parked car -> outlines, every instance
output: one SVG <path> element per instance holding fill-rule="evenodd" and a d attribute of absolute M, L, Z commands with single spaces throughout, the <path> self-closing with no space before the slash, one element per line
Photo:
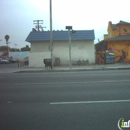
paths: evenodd
<path fill-rule="evenodd" d="M 6 64 L 10 62 L 9 61 L 8 59 L 0 59 L 0 63 L 2 64 Z"/>

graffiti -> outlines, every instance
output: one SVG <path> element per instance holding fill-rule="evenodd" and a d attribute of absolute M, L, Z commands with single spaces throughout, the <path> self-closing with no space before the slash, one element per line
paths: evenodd
<path fill-rule="evenodd" d="M 130 44 L 128 43 L 126 43 L 122 44 L 124 43 L 120 44 L 115 43 L 111 44 L 108 44 L 108 50 L 114 51 L 113 52 L 115 55 L 115 62 L 118 63 L 126 62 L 130 62 Z"/>
<path fill-rule="evenodd" d="M 78 59 L 80 60 L 74 60 L 72 61 L 72 65 L 85 65 L 89 64 L 89 60 L 88 59 L 86 60 L 82 60 Z"/>
<path fill-rule="evenodd" d="M 119 63 L 120 63 L 124 61 L 128 54 L 128 52 L 126 52 L 123 50 L 118 50 L 114 48 L 112 48 L 114 49 L 110 48 L 105 52 L 110 52 L 111 54 L 111 52 L 115 54 L 115 61 Z M 116 61 L 116 59 L 117 59 L 117 60 Z"/>
<path fill-rule="evenodd" d="M 105 62 L 105 58 L 103 53 L 97 53 L 96 56 L 96 63 L 99 64 L 104 64 Z"/>
<path fill-rule="evenodd" d="M 108 64 L 114 64 L 115 63 L 114 59 L 115 57 L 114 53 L 110 52 L 112 53 L 108 52 L 103 52 L 105 53 L 97 53 L 96 56 L 97 56 L 96 59 L 96 63 L 99 64 L 105 64 L 103 63 Z"/>
<path fill-rule="evenodd" d="M 123 50 L 121 50 L 122 54 L 119 58 L 120 59 L 116 62 L 120 63 L 124 61 L 128 54 L 128 53 Z"/>

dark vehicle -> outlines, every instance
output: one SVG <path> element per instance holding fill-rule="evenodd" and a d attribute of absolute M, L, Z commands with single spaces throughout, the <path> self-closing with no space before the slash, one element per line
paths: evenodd
<path fill-rule="evenodd" d="M 11 56 L 9 59 L 10 64 L 11 63 L 17 63 L 18 61 L 19 60 L 13 59 Z"/>
<path fill-rule="evenodd" d="M 44 59 L 43 63 L 45 64 L 45 68 L 48 69 L 52 69 L 52 59 Z"/>

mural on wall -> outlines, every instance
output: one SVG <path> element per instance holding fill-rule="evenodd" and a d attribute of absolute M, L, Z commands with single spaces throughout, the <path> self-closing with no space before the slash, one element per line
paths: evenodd
<path fill-rule="evenodd" d="M 104 64 L 105 63 L 105 59 L 104 54 L 106 52 L 98 51 L 98 53 L 96 53 L 96 63 L 99 64 Z"/>
<path fill-rule="evenodd" d="M 120 44 L 118 43 L 111 43 L 107 45 L 107 49 L 108 47 L 107 51 L 112 52 L 115 54 L 115 62 L 118 63 L 126 62 L 130 62 L 130 43 L 123 43 L 125 44 L 121 43 Z"/>
<path fill-rule="evenodd" d="M 29 53 L 31 52 L 27 51 L 24 51 L 22 52 L 9 52 L 9 57 L 11 57 L 15 59 L 21 60 L 27 57 L 29 57 Z"/>
<path fill-rule="evenodd" d="M 108 53 L 114 53 L 114 58 L 115 56 L 114 61 L 115 63 L 130 62 L 130 43 L 125 43 L 127 42 L 122 43 L 116 42 L 117 43 L 113 42 L 109 42 L 107 45 L 107 47 L 106 51 L 97 51 L 96 56 L 96 63 L 99 64 L 104 64 L 106 59 L 105 54 Z"/>
<path fill-rule="evenodd" d="M 105 59 L 104 55 L 107 49 L 107 42 L 105 41 L 100 44 L 97 44 L 96 47 L 96 62 L 97 64 L 101 64 L 105 63 Z"/>
<path fill-rule="evenodd" d="M 127 34 L 128 36 L 130 33 L 130 23 L 120 20 L 119 23 L 116 24 L 112 24 L 111 20 L 110 22 L 109 20 L 108 27 L 108 39 L 114 37 L 118 36 L 119 37 L 115 40 L 105 40 L 107 41 L 105 44 L 105 41 L 101 42 L 100 43 L 96 45 L 96 63 L 100 64 L 101 62 L 101 64 L 106 62 L 106 57 L 107 59 L 106 54 L 112 53 L 111 54 L 113 55 L 114 54 L 113 60 L 115 63 L 130 62 L 130 43 L 129 36 L 128 37 Z M 103 47 L 103 45 L 106 45 L 106 48 Z M 127 36 L 127 37 L 124 36 L 126 35 Z M 105 37 L 104 39 L 106 39 Z M 123 40 L 124 39 L 126 40 Z"/>

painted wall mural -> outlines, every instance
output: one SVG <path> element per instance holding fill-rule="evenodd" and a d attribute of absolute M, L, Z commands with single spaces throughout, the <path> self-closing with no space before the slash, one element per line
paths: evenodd
<path fill-rule="evenodd" d="M 115 43 L 114 42 L 112 43 L 108 43 L 107 45 L 107 49 L 108 47 L 107 51 L 112 52 L 115 54 L 115 59 L 113 60 L 117 63 L 128 62 L 130 62 L 130 43 L 123 42 L 125 43 L 121 42 L 123 43 L 119 42 Z"/>
<path fill-rule="evenodd" d="M 105 63 L 105 59 L 104 54 L 106 52 L 98 51 L 96 54 L 96 63 L 99 64 L 104 64 Z"/>
<path fill-rule="evenodd" d="M 106 59 L 105 54 L 108 53 L 114 53 L 114 62 L 117 63 L 121 63 L 130 62 L 130 42 L 126 41 L 128 42 L 124 41 L 125 42 L 121 41 L 109 41 L 107 44 L 107 49 L 104 51 L 101 50 L 101 51 L 98 50 L 96 54 L 96 63 L 98 64 L 102 64 L 106 63 L 105 61 Z"/>

